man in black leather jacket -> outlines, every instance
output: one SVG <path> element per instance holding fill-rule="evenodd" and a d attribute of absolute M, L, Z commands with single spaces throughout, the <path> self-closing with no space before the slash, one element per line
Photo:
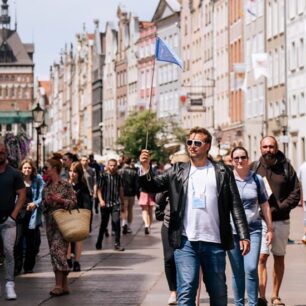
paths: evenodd
<path fill-rule="evenodd" d="M 206 129 L 197 127 L 190 130 L 186 144 L 191 163 L 177 163 L 168 171 L 161 175 L 153 177 L 149 165 L 150 159 L 148 150 L 142 150 L 140 160 L 142 167 L 139 180 L 141 186 L 146 191 L 155 193 L 169 190 L 170 206 L 169 241 L 175 249 L 175 259 L 177 268 L 178 302 L 180 306 L 188 306 L 195 305 L 196 291 L 198 287 L 199 270 L 200 265 L 204 271 L 204 281 L 210 297 L 210 305 L 217 306 L 227 306 L 227 292 L 225 272 L 225 251 L 233 247 L 233 240 L 230 221 L 231 214 L 241 241 L 241 250 L 243 255 L 248 253 L 250 245 L 248 228 L 246 218 L 234 177 L 230 169 L 220 163 L 216 163 L 208 158 L 212 137 Z"/>

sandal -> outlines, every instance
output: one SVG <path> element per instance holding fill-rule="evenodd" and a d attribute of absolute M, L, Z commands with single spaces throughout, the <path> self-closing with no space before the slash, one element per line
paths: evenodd
<path fill-rule="evenodd" d="M 64 292 L 62 288 L 55 287 L 52 291 L 49 292 L 50 295 L 56 297 L 61 296 L 65 293 Z"/>
<path fill-rule="evenodd" d="M 271 300 L 271 306 L 285 306 L 285 303 L 282 302 L 280 297 L 272 297 Z"/>

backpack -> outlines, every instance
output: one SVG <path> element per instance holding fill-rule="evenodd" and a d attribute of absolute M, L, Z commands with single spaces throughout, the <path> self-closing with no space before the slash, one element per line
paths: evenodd
<path fill-rule="evenodd" d="M 261 191 L 260 193 L 261 186 L 256 172 L 253 172 L 252 176 L 256 184 L 257 190 L 257 195 L 259 201 L 261 198 Z"/>

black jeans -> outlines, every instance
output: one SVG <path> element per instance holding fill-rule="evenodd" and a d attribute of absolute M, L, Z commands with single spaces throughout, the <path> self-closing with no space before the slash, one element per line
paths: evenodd
<path fill-rule="evenodd" d="M 102 243 L 105 231 L 108 225 L 110 216 L 111 216 L 112 220 L 112 224 L 113 228 L 112 229 L 115 233 L 115 243 L 116 245 L 120 245 L 120 232 L 121 228 L 120 223 L 120 205 L 116 205 L 112 207 L 108 207 L 100 208 L 101 216 L 101 221 L 98 238 L 97 240 L 97 244 L 101 244 Z"/>
<path fill-rule="evenodd" d="M 176 269 L 174 257 L 174 251 L 173 247 L 171 247 L 169 243 L 168 232 L 168 228 L 163 224 L 161 228 L 161 235 L 163 248 L 164 258 L 164 268 L 169 288 L 170 291 L 175 291 L 177 290 L 176 277 Z"/>
<path fill-rule="evenodd" d="M 14 251 L 15 263 L 15 273 L 18 274 L 20 273 L 23 267 L 25 271 L 30 271 L 34 268 L 36 261 L 36 255 L 38 254 L 40 245 L 40 231 L 39 227 L 32 229 L 28 228 L 30 218 L 30 214 L 16 224 L 16 239 Z"/>

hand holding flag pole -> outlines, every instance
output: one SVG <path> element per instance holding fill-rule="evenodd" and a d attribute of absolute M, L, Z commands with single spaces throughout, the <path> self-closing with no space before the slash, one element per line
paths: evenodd
<path fill-rule="evenodd" d="M 178 57 L 171 47 L 162 39 L 158 36 L 156 40 L 155 53 L 155 58 L 153 66 L 151 84 L 149 103 L 149 112 L 151 111 L 152 103 L 153 84 L 154 80 L 154 76 L 155 70 L 156 60 L 161 61 L 177 64 L 182 70 L 183 68 L 183 64 L 182 60 Z M 149 125 L 147 125 L 146 138 L 145 148 L 147 151 L 148 143 Z"/>

